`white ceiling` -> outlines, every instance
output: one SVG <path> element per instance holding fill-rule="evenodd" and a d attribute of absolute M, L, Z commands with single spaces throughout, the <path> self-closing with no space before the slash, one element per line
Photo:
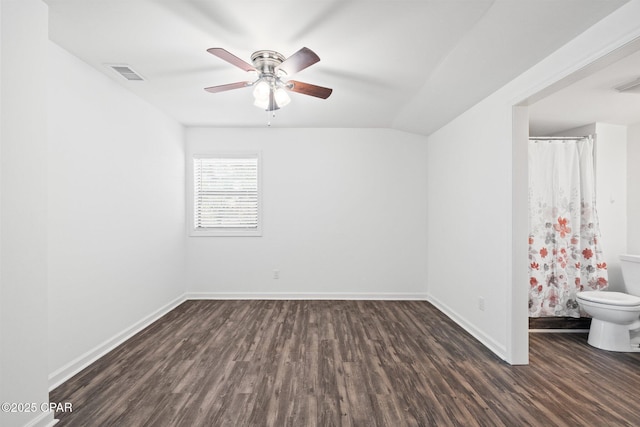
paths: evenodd
<path fill-rule="evenodd" d="M 619 92 L 615 88 L 640 78 L 640 50 L 603 69 L 593 73 L 563 89 L 556 92 L 530 106 L 529 110 L 530 120 L 530 134 L 538 136 L 550 136 L 571 129 L 598 122 L 611 124 L 626 125 L 640 123 L 640 86 L 625 92 Z"/>
<path fill-rule="evenodd" d="M 326 100 L 293 93 L 290 105 L 278 111 L 271 123 L 275 127 L 388 127 L 428 135 L 539 61 L 626 2 L 621 0 L 282 0 L 45 0 L 50 9 L 50 39 L 186 125 L 234 127 L 253 127 L 266 125 L 266 113 L 253 106 L 251 89 L 246 88 L 215 94 L 204 92 L 205 87 L 247 80 L 249 75 L 205 51 L 211 47 L 222 47 L 248 62 L 253 51 L 264 49 L 276 50 L 288 57 L 304 45 L 316 52 L 322 61 L 294 75 L 296 80 L 333 88 L 335 92 Z M 146 78 L 144 82 L 128 82 L 104 64 L 127 64 Z"/>

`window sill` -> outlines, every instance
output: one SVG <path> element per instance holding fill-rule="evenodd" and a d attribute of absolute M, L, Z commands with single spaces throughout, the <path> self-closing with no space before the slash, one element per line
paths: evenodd
<path fill-rule="evenodd" d="M 248 230 L 241 229 L 225 230 L 200 230 L 192 229 L 189 234 L 190 237 L 261 237 L 262 233 L 260 229 L 256 230 L 254 229 Z"/>

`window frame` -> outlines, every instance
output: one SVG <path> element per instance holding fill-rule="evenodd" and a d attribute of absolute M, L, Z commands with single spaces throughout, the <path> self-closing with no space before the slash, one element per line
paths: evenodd
<path fill-rule="evenodd" d="M 241 152 L 203 152 L 193 153 L 188 159 L 188 165 L 187 169 L 188 179 L 187 203 L 188 221 L 188 234 L 192 237 L 262 237 L 262 154 L 258 151 L 243 151 Z M 257 160 L 257 201 L 258 205 L 257 216 L 257 228 L 213 228 L 199 229 L 195 227 L 195 207 L 196 203 L 195 196 L 195 168 L 194 161 L 197 159 L 208 159 L 206 158 L 219 159 L 247 159 L 249 158 Z"/>

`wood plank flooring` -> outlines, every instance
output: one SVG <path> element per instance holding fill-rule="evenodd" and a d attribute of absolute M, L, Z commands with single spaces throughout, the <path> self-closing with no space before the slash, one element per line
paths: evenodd
<path fill-rule="evenodd" d="M 640 426 L 640 353 L 610 353 L 589 347 L 584 334 L 530 334 L 530 366 L 508 366 L 430 304 L 422 301 L 188 301 L 51 392 L 50 402 L 72 402 L 74 411 L 57 413 L 61 426 L 467 426 Z"/>

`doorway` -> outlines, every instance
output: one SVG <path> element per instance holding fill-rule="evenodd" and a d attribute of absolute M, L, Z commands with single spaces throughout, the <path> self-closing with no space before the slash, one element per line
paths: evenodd
<path fill-rule="evenodd" d="M 527 180 L 527 161 L 526 146 L 529 135 L 542 136 L 561 135 L 579 127 L 598 123 L 620 127 L 638 126 L 639 130 L 633 132 L 640 134 L 640 86 L 629 94 L 615 90 L 617 86 L 639 77 L 640 61 L 640 38 L 623 45 L 570 75 L 536 93 L 513 107 L 513 173 L 514 191 L 528 191 Z M 516 287 L 515 283 L 526 283 L 526 275 L 521 273 L 528 270 L 527 249 L 518 244 L 517 237 L 526 235 L 528 228 L 528 216 L 527 201 L 514 198 L 513 205 L 514 225 L 514 293 L 514 302 L 518 297 L 527 299 L 526 293 Z M 618 285 L 621 276 L 616 257 L 627 245 L 623 238 L 615 237 L 616 242 L 608 251 L 612 253 L 608 258 L 613 259 L 611 276 Z M 528 348 L 528 321 L 527 328 L 526 339 L 518 336 L 519 328 L 514 328 L 512 340 L 520 348 Z M 611 201 L 618 206 L 622 205 L 623 198 L 608 192 L 601 194 L 601 199 Z M 514 313 L 514 319 L 528 318 L 527 309 Z M 584 330 L 585 322 L 568 324 L 571 329 Z M 617 171 L 626 173 L 626 164 Z M 618 230 L 625 237 L 628 230 Z M 602 97 L 595 100 L 595 93 Z M 603 236 L 610 233 L 604 229 Z M 549 329 L 563 329 L 556 326 Z M 622 156 L 617 152 L 618 160 Z M 616 290 L 616 285 L 610 290 Z M 631 179 L 625 176 L 626 181 Z"/>

